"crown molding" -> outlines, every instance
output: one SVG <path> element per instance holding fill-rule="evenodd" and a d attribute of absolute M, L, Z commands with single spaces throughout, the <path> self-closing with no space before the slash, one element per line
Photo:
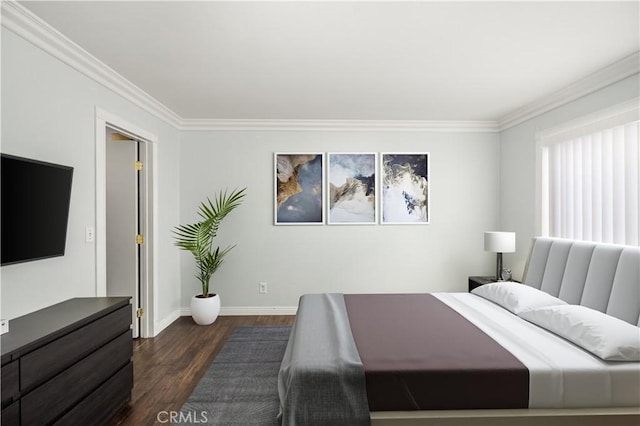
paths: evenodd
<path fill-rule="evenodd" d="M 500 132 L 609 85 L 640 72 L 640 52 L 635 53 L 565 88 L 511 112 L 496 121 L 444 121 L 422 120 L 291 120 L 269 119 L 185 119 L 180 116 L 85 50 L 14 0 L 1 0 L 1 25 L 84 75 L 116 93 L 140 108 L 179 130 L 190 131 L 417 131 L 440 132 L 480 132 L 493 133 Z"/>
<path fill-rule="evenodd" d="M 72 41 L 43 20 L 18 3 L 14 0 L 1 0 L 1 25 L 77 71 L 123 97 L 137 106 L 169 124 L 179 128 L 182 119 L 174 112 Z"/>
<path fill-rule="evenodd" d="M 441 121 L 419 120 L 313 120 L 243 119 L 184 119 L 179 130 L 192 131 L 418 131 L 441 132 L 498 132 L 497 123 L 493 121 Z"/>
<path fill-rule="evenodd" d="M 505 115 L 497 121 L 497 126 L 499 131 L 503 131 L 516 125 L 594 92 L 640 72 L 640 52 L 636 52 L 562 89 L 529 104 L 515 110 Z"/>
<path fill-rule="evenodd" d="M 266 119 L 262 120 L 250 119 L 184 119 L 91 54 L 14 0 L 2 0 L 1 10 L 2 26 L 36 46 L 57 59 L 179 130 L 192 131 L 222 131 L 226 130 L 243 131 L 428 131 L 451 132 L 497 132 L 497 124 L 492 121 L 433 121 L 411 120 L 276 120 Z"/>

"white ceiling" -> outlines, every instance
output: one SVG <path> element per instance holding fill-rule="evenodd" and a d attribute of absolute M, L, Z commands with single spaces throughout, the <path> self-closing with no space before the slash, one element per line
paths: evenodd
<path fill-rule="evenodd" d="M 184 119 L 382 120 L 495 120 L 639 51 L 639 1 L 615 2 L 404 2 L 328 1 L 324 2 L 122 1 L 26 1 L 21 4 Z"/>

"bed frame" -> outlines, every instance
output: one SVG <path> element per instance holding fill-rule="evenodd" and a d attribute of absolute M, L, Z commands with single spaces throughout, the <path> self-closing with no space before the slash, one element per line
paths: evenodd
<path fill-rule="evenodd" d="M 523 283 L 560 298 L 571 304 L 579 304 L 605 313 L 640 327 L 640 247 L 594 243 L 552 238 L 538 237 L 533 240 L 525 271 Z M 371 426 L 464 425 L 556 425 L 621 425 L 638 426 L 640 422 L 640 407 L 619 408 L 557 409 L 448 410 L 383 412 L 371 412 Z"/>

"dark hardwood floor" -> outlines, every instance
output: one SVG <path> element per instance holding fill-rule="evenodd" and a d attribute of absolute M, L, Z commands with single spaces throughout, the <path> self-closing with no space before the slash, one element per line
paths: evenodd
<path fill-rule="evenodd" d="M 292 325 L 295 317 L 291 316 L 221 316 L 210 326 L 197 326 L 190 317 L 181 317 L 154 338 L 135 339 L 133 356 L 134 370 L 134 384 L 131 401 L 113 417 L 110 424 L 139 426 L 143 425 L 166 424 L 167 412 L 179 410 L 223 346 L 235 327 L 240 326 L 271 325 Z"/>

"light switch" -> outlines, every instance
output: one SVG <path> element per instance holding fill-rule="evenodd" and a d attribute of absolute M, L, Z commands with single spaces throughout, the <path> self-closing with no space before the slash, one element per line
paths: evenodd
<path fill-rule="evenodd" d="M 94 227 L 86 227 L 85 232 L 85 241 L 88 242 L 94 242 L 95 238 L 95 231 Z"/>

